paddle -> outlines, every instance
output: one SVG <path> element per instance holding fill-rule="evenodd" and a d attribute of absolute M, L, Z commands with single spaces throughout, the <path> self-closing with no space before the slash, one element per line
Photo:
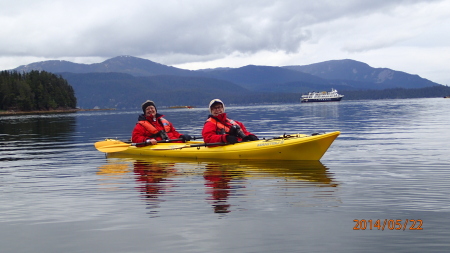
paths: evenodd
<path fill-rule="evenodd" d="M 106 139 L 105 141 L 101 141 L 97 142 L 94 144 L 95 148 L 97 148 L 97 149 L 104 146 L 109 146 L 115 144 L 126 144 L 130 145 L 130 142 L 125 142 L 113 139 Z"/>
<path fill-rule="evenodd" d="M 108 146 L 96 147 L 98 151 L 102 152 L 107 153 L 119 152 L 127 150 L 130 146 L 144 145 L 148 143 L 130 143 L 132 144 L 124 143 L 117 143 Z M 192 147 L 211 146 L 220 146 L 227 145 L 230 143 L 226 143 L 220 142 L 218 143 L 209 143 L 191 144 L 187 144 L 182 146 L 176 147 L 160 147 L 156 146 L 151 150 L 170 150 L 186 148 Z M 160 141 L 163 142 L 165 141 Z"/>
<path fill-rule="evenodd" d="M 127 143 L 117 140 L 108 140 L 104 141 L 96 142 L 94 145 L 97 150 L 108 153 L 111 152 L 117 152 L 125 150 L 131 146 L 148 145 L 150 145 L 149 144 L 145 142 L 139 143 Z M 175 141 L 182 141 L 183 139 L 179 138 L 181 139 L 177 139 L 163 140 L 157 141 L 157 143 L 167 143 Z"/>
<path fill-rule="evenodd" d="M 94 145 L 97 149 L 102 147 L 105 146 L 110 146 L 114 144 L 122 144 L 127 143 L 125 144 L 131 145 L 131 142 L 126 142 L 113 139 L 107 139 L 104 141 L 100 141 L 95 143 Z M 177 141 L 183 141 L 182 137 L 178 139 L 171 139 L 167 140 L 157 141 L 159 143 L 167 143 Z M 202 139 L 202 137 L 196 137 L 192 136 L 191 140 Z M 147 143 L 140 143 L 142 144 L 137 144 L 140 145 L 144 145 Z"/>
<path fill-rule="evenodd" d="M 153 150 L 172 150 L 186 148 L 194 147 L 213 146 L 220 146 L 229 145 L 232 143 L 227 143 L 219 142 L 217 143 L 207 143 L 191 144 L 187 144 L 183 146 L 175 147 L 157 147 L 151 149 Z"/>

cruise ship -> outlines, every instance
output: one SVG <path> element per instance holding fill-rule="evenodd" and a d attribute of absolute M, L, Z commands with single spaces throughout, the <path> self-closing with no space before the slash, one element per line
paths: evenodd
<path fill-rule="evenodd" d="M 326 102 L 339 101 L 345 96 L 343 95 L 338 94 L 337 90 L 333 89 L 332 88 L 331 92 L 325 92 L 327 91 L 319 92 L 311 92 L 306 95 L 302 95 L 301 98 L 301 102 Z"/>

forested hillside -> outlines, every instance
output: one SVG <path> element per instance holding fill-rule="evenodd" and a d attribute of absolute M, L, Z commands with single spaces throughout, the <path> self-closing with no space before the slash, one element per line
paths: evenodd
<path fill-rule="evenodd" d="M 438 83 L 433 82 L 417 75 L 409 74 L 401 71 L 397 71 L 386 68 L 374 68 L 365 63 L 356 61 L 354 60 L 347 59 L 343 60 L 334 60 L 301 66 L 285 66 L 285 68 L 310 74 L 324 79 L 347 83 L 351 86 L 361 89 L 373 89 L 378 90 L 396 88 L 404 88 L 408 89 L 413 88 L 418 88 L 429 87 L 438 85 Z"/>
<path fill-rule="evenodd" d="M 51 73 L 43 71 L 31 71 L 27 73 L 21 73 L 14 71 L 2 71 L 0 74 L 0 110 L 9 110 L 26 111 L 43 110 L 66 109 L 72 109 L 76 108 L 77 100 L 74 93 L 74 89 L 70 86 L 66 80 Z"/>
<path fill-rule="evenodd" d="M 86 74 L 72 73 L 60 73 L 75 89 L 78 100 L 78 107 L 86 109 L 95 108 L 138 108 L 142 102 L 149 99 L 156 101 L 161 106 L 194 105 L 199 105 L 207 104 L 212 98 L 233 98 L 238 97 L 243 101 L 252 94 L 244 88 L 230 82 L 210 78 L 190 77 L 169 76 L 163 75 L 158 76 L 138 77 L 127 74 L 119 73 L 90 73 Z"/>

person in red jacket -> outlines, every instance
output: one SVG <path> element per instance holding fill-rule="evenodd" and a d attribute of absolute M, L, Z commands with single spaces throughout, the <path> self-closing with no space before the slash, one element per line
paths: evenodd
<path fill-rule="evenodd" d="M 224 142 L 232 144 L 236 143 L 240 141 L 252 141 L 259 140 L 257 136 L 249 132 L 241 122 L 235 121 L 227 118 L 227 114 L 225 112 L 225 107 L 223 102 L 219 99 L 214 99 L 209 103 L 210 114 L 204 125 L 202 132 L 202 135 L 205 143 L 209 143 Z"/>
<path fill-rule="evenodd" d="M 184 141 L 189 141 L 192 137 L 188 135 L 183 135 L 176 131 L 172 124 L 163 117 L 164 115 L 157 113 L 157 109 L 155 104 L 153 101 L 147 100 L 142 105 L 142 109 L 144 114 L 139 115 L 137 124 L 133 130 L 132 135 L 132 143 L 141 143 L 145 142 L 154 146 L 159 140 L 180 139 Z"/>

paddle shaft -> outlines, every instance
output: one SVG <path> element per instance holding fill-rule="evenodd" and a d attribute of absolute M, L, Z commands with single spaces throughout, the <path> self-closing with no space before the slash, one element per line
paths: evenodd
<path fill-rule="evenodd" d="M 113 139 L 108 139 L 104 141 L 95 142 L 95 146 L 97 149 L 106 146 L 116 145 L 125 146 L 129 146 L 144 145 L 148 145 L 148 144 L 144 142 L 140 143 L 133 143 L 121 141 Z M 167 143 L 177 141 L 182 141 L 184 140 L 180 138 L 178 139 L 173 139 L 157 141 L 159 143 Z M 115 143 L 113 144 L 112 142 L 114 141 Z M 196 136 L 195 138 L 197 138 Z"/>
<path fill-rule="evenodd" d="M 110 141 L 106 141 L 98 142 L 94 145 L 96 149 L 102 152 L 108 153 L 115 152 L 119 152 L 127 149 L 131 146 L 146 146 L 150 144 L 150 143 L 145 142 L 139 143 L 127 143 L 119 141 L 112 140 Z M 159 143 L 167 143 L 175 141 L 181 141 L 184 139 L 178 139 L 164 140 L 156 141 Z"/>
<path fill-rule="evenodd" d="M 157 141 L 157 143 L 167 143 L 177 141 L 183 141 L 183 139 L 181 138 L 177 139 L 175 139 L 161 140 Z M 144 145 L 148 145 L 151 143 L 149 142 L 150 143 L 144 142 L 140 142 L 142 143 L 132 143 L 129 145 L 133 146 Z"/>
<path fill-rule="evenodd" d="M 188 144 L 189 147 L 193 147 L 206 146 L 216 146 L 227 145 L 231 143 L 217 142 L 219 143 L 209 143 L 193 144 Z"/>
<path fill-rule="evenodd" d="M 141 146 L 141 147 L 150 145 L 146 142 L 138 143 L 123 143 L 125 142 L 115 143 L 112 140 L 113 144 L 107 145 L 97 145 L 95 146 L 98 151 L 108 153 L 119 152 L 124 151 L 130 147 L 131 146 Z M 178 149 L 192 147 L 211 146 L 215 146 L 226 145 L 229 143 L 224 143 L 220 142 L 218 143 L 207 143 L 191 144 L 187 144 L 183 146 L 177 147 L 164 148 L 160 148 L 159 149 L 157 145 L 153 145 L 156 147 L 151 149 L 159 150 L 164 149 L 162 150 L 169 149 Z M 167 143 L 172 141 L 176 141 L 178 139 L 172 139 L 174 140 L 162 141 L 157 141 L 160 143 Z"/>
<path fill-rule="evenodd" d="M 194 147 L 203 147 L 212 146 L 216 146 L 233 145 L 230 143 L 218 142 L 216 143 L 207 143 L 191 144 L 187 144 L 183 146 L 175 147 L 163 147 L 159 148 L 159 147 L 152 148 L 152 150 L 171 150 L 187 148 Z"/>

